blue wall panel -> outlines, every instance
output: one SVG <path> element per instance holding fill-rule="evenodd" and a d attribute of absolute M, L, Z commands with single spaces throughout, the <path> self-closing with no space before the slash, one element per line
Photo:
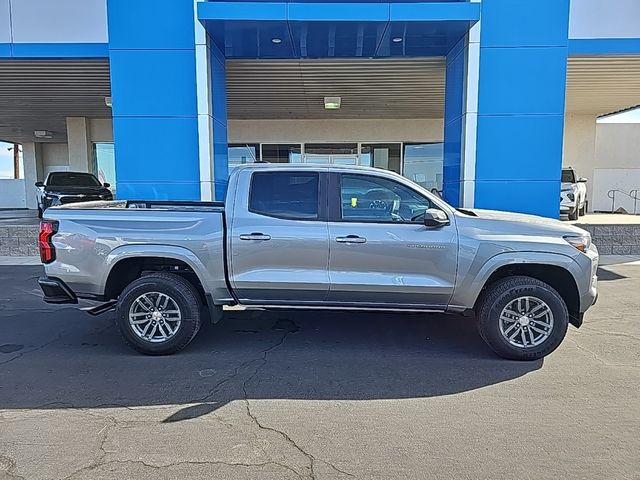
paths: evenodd
<path fill-rule="evenodd" d="M 564 110 L 567 52 L 566 48 L 529 47 L 513 48 L 481 48 L 481 69 L 479 97 L 479 110 L 483 115 L 522 114 L 562 114 Z"/>
<path fill-rule="evenodd" d="M 228 179 L 228 148 L 227 141 L 228 137 L 227 126 L 227 117 L 226 74 L 224 55 L 217 49 L 216 45 L 212 43 L 210 50 L 211 55 L 210 62 L 210 74 L 212 93 L 212 105 L 213 153 L 215 196 L 216 200 L 221 201 L 225 198 L 227 189 Z"/>
<path fill-rule="evenodd" d="M 445 107 L 444 132 L 443 190 L 443 195 L 446 201 L 457 208 L 461 203 L 462 157 L 462 135 L 464 120 L 463 114 L 465 93 L 464 92 L 466 73 L 465 39 L 456 44 L 447 55 L 446 62 Z"/>
<path fill-rule="evenodd" d="M 200 198 L 200 183 L 195 64 L 194 7 L 192 1 L 158 0 L 151 2 L 132 2 L 128 0 L 108 0 L 109 55 L 111 68 L 112 105 L 118 198 L 196 200 Z"/>
<path fill-rule="evenodd" d="M 482 47 L 496 47 L 505 46 L 509 47 L 526 46 L 566 46 L 568 33 L 569 0 L 489 0 L 482 2 Z"/>
<path fill-rule="evenodd" d="M 195 68 L 195 50 L 111 50 L 111 77 L 125 80 L 112 85 L 112 96 L 114 100 L 114 114 L 121 116 L 193 116 L 196 112 L 196 104 L 195 87 L 196 83 Z"/>
<path fill-rule="evenodd" d="M 482 5 L 482 21 L 476 164 L 475 206 L 557 217 L 559 213 L 560 179 L 562 164 L 562 156 L 569 12 L 569 0 L 541 0 L 536 2 L 521 0 L 483 0 Z"/>

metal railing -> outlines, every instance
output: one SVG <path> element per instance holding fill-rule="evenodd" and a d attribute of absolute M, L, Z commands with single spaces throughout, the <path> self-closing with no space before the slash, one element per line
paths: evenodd
<path fill-rule="evenodd" d="M 608 196 L 612 201 L 611 213 L 615 213 L 616 196 L 622 195 L 634 201 L 633 215 L 637 215 L 638 201 L 640 201 L 640 197 L 638 196 L 639 190 L 637 189 L 632 190 L 628 193 L 624 191 L 617 189 L 612 189 L 608 191 Z"/>

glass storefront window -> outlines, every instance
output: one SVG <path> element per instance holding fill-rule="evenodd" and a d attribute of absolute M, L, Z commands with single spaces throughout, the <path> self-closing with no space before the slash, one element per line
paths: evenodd
<path fill-rule="evenodd" d="M 116 192 L 116 185 L 115 162 L 114 147 L 113 143 L 93 143 L 95 167 L 95 169 L 98 180 L 102 183 L 110 183 L 110 188 L 115 198 Z"/>
<path fill-rule="evenodd" d="M 443 143 L 425 143 L 421 144 L 404 144 L 404 168 L 403 175 L 418 184 L 431 191 L 437 190 L 438 192 L 442 192 L 443 168 Z"/>
<path fill-rule="evenodd" d="M 301 156 L 301 144 L 262 144 L 262 160 L 271 163 L 300 163 L 302 159 Z"/>
<path fill-rule="evenodd" d="M 239 165 L 243 165 L 249 163 L 254 163 L 259 160 L 259 144 L 228 144 L 228 168 L 230 173 L 232 169 Z"/>
<path fill-rule="evenodd" d="M 304 163 L 327 164 L 357 165 L 358 159 L 357 143 L 307 143 L 304 149 Z"/>
<path fill-rule="evenodd" d="M 361 158 L 360 165 L 375 167 L 400 173 L 401 158 L 400 156 L 401 148 L 399 143 L 389 143 L 387 144 L 362 144 L 361 149 Z"/>

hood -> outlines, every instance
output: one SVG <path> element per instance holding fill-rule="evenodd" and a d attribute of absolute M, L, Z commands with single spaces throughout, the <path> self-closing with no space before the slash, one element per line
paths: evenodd
<path fill-rule="evenodd" d="M 507 234 L 511 233 L 519 235 L 550 235 L 554 236 L 575 235 L 583 235 L 588 233 L 586 231 L 575 226 L 559 220 L 531 215 L 500 211 L 476 209 L 465 209 L 466 212 L 470 212 L 474 215 L 466 215 L 462 213 L 459 218 L 466 226 L 473 226 L 488 230 L 495 233 L 503 233 Z"/>
<path fill-rule="evenodd" d="M 45 186 L 45 192 L 55 194 L 62 195 L 66 194 L 71 195 L 77 195 L 81 194 L 90 195 L 103 194 L 110 193 L 109 189 L 105 187 L 100 185 L 101 186 Z"/>
<path fill-rule="evenodd" d="M 564 191 L 570 191 L 577 188 L 575 184 L 568 182 L 562 182 L 561 185 L 561 190 Z"/>

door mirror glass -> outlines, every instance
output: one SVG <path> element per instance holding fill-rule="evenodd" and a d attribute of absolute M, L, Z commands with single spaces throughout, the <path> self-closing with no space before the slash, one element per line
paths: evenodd
<path fill-rule="evenodd" d="M 103 185 L 105 188 L 109 188 L 111 186 L 110 183 L 105 182 Z"/>
<path fill-rule="evenodd" d="M 425 211 L 424 216 L 424 224 L 426 227 L 433 228 L 441 227 L 450 224 L 449 220 L 446 214 L 442 210 L 429 208 Z"/>
<path fill-rule="evenodd" d="M 35 183 L 35 186 L 39 188 L 45 187 L 44 186 L 44 182 L 40 181 L 39 181 Z"/>
<path fill-rule="evenodd" d="M 578 180 L 579 183 L 587 183 L 588 181 L 588 179 L 584 177 L 580 177 Z"/>

